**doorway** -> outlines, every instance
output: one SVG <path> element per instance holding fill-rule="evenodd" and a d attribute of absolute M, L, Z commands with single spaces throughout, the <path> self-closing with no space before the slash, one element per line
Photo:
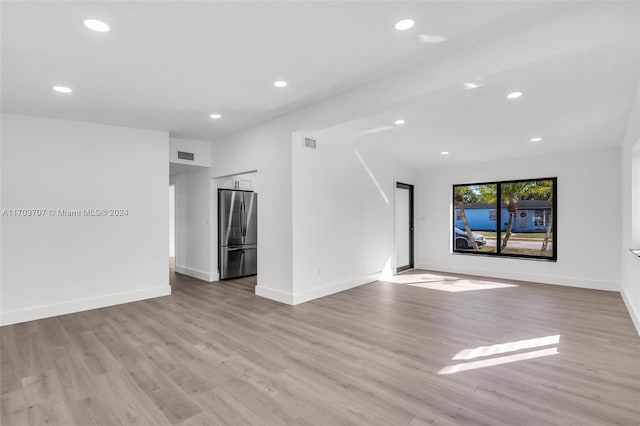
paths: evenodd
<path fill-rule="evenodd" d="M 258 256 L 257 243 L 258 185 L 258 175 L 256 170 L 244 173 L 226 176 L 214 179 L 214 184 L 217 190 L 217 195 L 214 195 L 217 205 L 217 262 L 219 279 L 227 281 L 232 284 L 243 284 L 253 289 L 257 283 L 257 272 Z"/>
<path fill-rule="evenodd" d="M 175 185 L 170 185 L 169 188 L 169 262 L 170 270 L 175 269 L 175 212 L 176 208 L 175 199 Z"/>
<path fill-rule="evenodd" d="M 413 185 L 397 182 L 395 192 L 395 235 L 396 257 L 396 271 L 397 273 L 414 268 L 414 214 Z"/>

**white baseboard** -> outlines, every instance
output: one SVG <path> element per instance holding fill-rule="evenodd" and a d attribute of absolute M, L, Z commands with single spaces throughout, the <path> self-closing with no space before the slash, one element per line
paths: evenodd
<path fill-rule="evenodd" d="M 178 273 L 196 278 L 204 281 L 211 282 L 219 280 L 219 273 L 211 273 L 199 270 L 193 268 L 189 268 L 184 266 L 176 265 L 174 270 Z"/>
<path fill-rule="evenodd" d="M 381 277 L 382 271 L 362 277 L 350 279 L 328 284 L 305 291 L 293 294 L 293 304 L 295 305 L 330 295 L 376 281 Z"/>
<path fill-rule="evenodd" d="M 620 293 L 623 300 L 626 306 L 630 316 L 638 334 L 640 335 L 640 316 L 638 312 L 631 302 L 626 294 L 623 289 Z"/>
<path fill-rule="evenodd" d="M 72 313 L 78 312 L 126 303 L 158 297 L 170 295 L 172 287 L 168 286 L 155 287 L 132 291 L 122 292 L 90 298 L 78 299 L 66 302 L 44 305 L 35 306 L 11 311 L 2 312 L 0 316 L 0 325 L 7 325 Z"/>
<path fill-rule="evenodd" d="M 279 290 L 257 285 L 255 289 L 255 294 L 259 296 L 290 305 L 296 305 L 343 291 L 378 280 L 381 276 L 383 272 L 378 272 L 364 277 L 356 278 L 328 284 L 302 292 L 293 294 Z"/>
<path fill-rule="evenodd" d="M 255 294 L 258 296 L 273 300 L 284 304 L 293 305 L 293 294 L 289 293 L 259 285 L 255 286 Z"/>
<path fill-rule="evenodd" d="M 521 281 L 527 281 L 545 284 L 551 284 L 591 289 L 620 292 L 620 283 L 613 281 L 606 281 L 587 278 L 552 275 L 548 274 L 538 274 L 501 270 L 494 268 L 489 269 L 473 267 L 466 268 L 457 266 L 453 266 L 445 264 L 425 263 L 421 264 L 416 264 L 415 268 L 450 274 L 461 274 L 483 276 L 491 278 L 506 279 L 511 279 Z"/>

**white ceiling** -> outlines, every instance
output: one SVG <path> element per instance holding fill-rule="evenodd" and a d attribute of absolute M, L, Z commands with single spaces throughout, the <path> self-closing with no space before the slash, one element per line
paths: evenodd
<path fill-rule="evenodd" d="M 590 6 L 578 21 L 570 14 L 558 20 L 569 28 L 564 34 L 565 38 L 577 40 L 572 50 L 562 55 L 550 55 L 545 50 L 529 53 L 527 64 L 483 76 L 475 82 L 481 86 L 470 90 L 461 82 L 453 86 L 441 88 L 409 103 L 385 112 L 314 132 L 310 136 L 318 139 L 347 141 L 356 146 L 372 147 L 417 169 L 455 164 L 467 164 L 514 158 L 533 157 L 558 152 L 617 146 L 622 142 L 636 95 L 640 73 L 640 3 L 628 3 L 611 15 L 602 13 L 607 4 L 597 7 Z M 523 92 L 522 97 L 510 101 L 505 96 L 515 90 Z M 406 120 L 404 125 L 394 125 L 396 119 Z M 540 137 L 543 141 L 534 143 L 530 139 Z M 447 156 L 440 155 L 442 151 L 450 152 Z"/>
<path fill-rule="evenodd" d="M 205 1 L 128 2 L 112 1 L 60 2 L 5 2 L 1 3 L 1 33 L 2 111 L 170 131 L 174 137 L 212 139 L 259 123 L 421 61 L 432 59 L 457 46 L 523 22 L 531 15 L 543 16 L 556 10 L 560 3 L 510 2 L 231 2 Z M 81 23 L 86 18 L 104 19 L 111 27 L 110 33 L 97 33 L 87 30 Z M 416 19 L 416 27 L 406 33 L 393 30 L 393 23 L 404 16 Z M 424 43 L 419 35 L 443 35 L 448 41 L 436 45 Z M 73 87 L 73 94 L 63 96 L 50 90 L 55 84 Z M 289 87 L 277 90 L 271 84 L 278 79 L 289 81 Z M 224 118 L 215 121 L 208 118 L 211 112 L 220 112 Z"/>
<path fill-rule="evenodd" d="M 207 167 L 190 164 L 185 164 L 173 162 L 169 163 L 170 168 L 169 173 L 171 177 L 178 174 L 188 173 L 205 168 Z"/>
<path fill-rule="evenodd" d="M 466 91 L 462 83 L 434 91 L 395 109 L 318 132 L 315 137 L 338 137 L 375 147 L 417 168 L 444 164 L 477 162 L 620 144 L 638 82 L 640 38 L 638 2 L 429 1 L 425 2 L 202 2 L 113 2 L 1 2 L 1 111 L 169 131 L 175 137 L 211 140 L 270 119 L 312 103 L 387 76 L 414 65 L 433 64 L 483 45 L 484 40 L 504 40 L 506 56 L 522 47 L 509 39 L 532 29 L 549 29 L 549 34 L 560 31 L 564 40 L 545 39 L 541 48 L 527 52 L 526 64 L 482 75 L 481 87 Z M 81 24 L 84 18 L 98 18 L 111 24 L 110 33 L 92 33 Z M 416 27 L 404 33 L 393 29 L 394 21 L 408 16 L 416 20 Z M 555 41 L 570 45 L 576 48 L 559 55 L 551 54 Z M 447 40 L 439 44 L 424 43 L 420 35 L 443 35 Z M 75 92 L 63 96 L 50 90 L 53 85 L 69 85 Z M 507 101 L 504 95 L 515 88 L 525 93 L 521 99 Z M 272 82 L 283 78 L 290 85 L 282 90 L 273 87 Z M 223 114 L 221 121 L 207 118 L 212 111 Z M 398 117 L 408 122 L 402 127 L 392 125 Z M 543 137 L 541 144 L 530 143 L 531 137 Z M 501 59 L 489 57 L 482 59 L 487 63 Z M 447 158 L 438 153 L 445 150 L 451 153 Z"/>

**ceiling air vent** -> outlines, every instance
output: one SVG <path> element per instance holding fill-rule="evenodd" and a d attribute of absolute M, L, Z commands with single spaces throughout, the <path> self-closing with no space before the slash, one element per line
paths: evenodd
<path fill-rule="evenodd" d="M 195 161 L 194 160 L 194 153 L 193 153 L 178 151 L 177 155 L 178 159 L 183 160 Z"/>
<path fill-rule="evenodd" d="M 316 149 L 316 141 L 315 139 L 307 138 L 305 136 L 305 147 L 313 149 Z"/>

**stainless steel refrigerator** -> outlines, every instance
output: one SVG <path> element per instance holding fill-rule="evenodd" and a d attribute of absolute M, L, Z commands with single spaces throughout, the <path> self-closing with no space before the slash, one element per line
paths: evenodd
<path fill-rule="evenodd" d="M 218 189 L 218 195 L 219 265 L 220 279 L 228 279 L 257 274 L 257 194 L 249 191 Z"/>

